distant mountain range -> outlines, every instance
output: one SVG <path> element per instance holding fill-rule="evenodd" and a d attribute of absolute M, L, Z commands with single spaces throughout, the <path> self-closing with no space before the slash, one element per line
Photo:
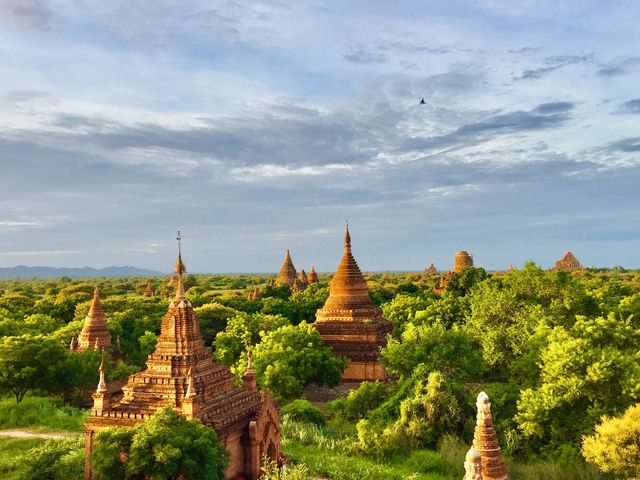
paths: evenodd
<path fill-rule="evenodd" d="M 34 277 L 41 278 L 60 277 L 64 276 L 73 277 L 121 277 L 144 276 L 153 276 L 166 275 L 161 272 L 129 266 L 111 266 L 99 269 L 88 267 L 82 267 L 78 268 L 35 266 L 32 267 L 21 265 L 13 267 L 8 267 L 0 268 L 0 279 L 16 278 L 17 277 L 29 279 Z"/>

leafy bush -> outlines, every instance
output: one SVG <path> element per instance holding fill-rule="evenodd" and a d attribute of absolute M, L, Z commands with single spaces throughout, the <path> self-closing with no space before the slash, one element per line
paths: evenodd
<path fill-rule="evenodd" d="M 31 397 L 25 397 L 21 403 L 17 404 L 10 398 L 0 399 L 0 429 L 5 429 L 31 427 L 43 427 L 51 430 L 82 431 L 87 414 L 86 410 L 65 406 L 51 398 Z"/>
<path fill-rule="evenodd" d="M 292 420 L 310 423 L 321 426 L 325 424 L 325 420 L 320 410 L 308 401 L 303 399 L 297 399 L 284 406 L 281 411 L 283 416 L 287 416 Z"/>
<path fill-rule="evenodd" d="M 640 479 L 640 403 L 628 408 L 622 416 L 614 418 L 604 417 L 599 425 L 595 426 L 595 434 L 583 437 L 582 451 L 586 460 L 598 466 L 601 471 L 614 473 L 618 478 L 632 479 L 636 480 Z"/>
<path fill-rule="evenodd" d="M 51 441 L 30 450 L 29 455 L 30 459 L 27 478 L 55 480 L 69 480 L 82 478 L 84 465 L 84 443 L 80 437 L 73 439 L 57 440 Z"/>
<path fill-rule="evenodd" d="M 383 383 L 376 381 L 374 382 L 362 382 L 359 387 L 349 392 L 347 396 L 331 401 L 326 404 L 327 411 L 336 418 L 340 418 L 346 420 L 358 420 L 366 417 L 370 411 L 375 409 L 389 397 L 389 388 Z"/>

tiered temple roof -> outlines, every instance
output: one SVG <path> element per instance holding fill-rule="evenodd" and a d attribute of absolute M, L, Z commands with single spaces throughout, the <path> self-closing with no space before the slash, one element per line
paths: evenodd
<path fill-rule="evenodd" d="M 317 283 L 318 281 L 318 276 L 315 270 L 313 265 L 311 265 L 311 267 L 307 276 L 308 282 L 310 284 Z"/>
<path fill-rule="evenodd" d="M 567 251 L 563 258 L 555 263 L 554 267 L 551 268 L 552 271 L 565 271 L 569 272 L 575 270 L 583 268 L 578 260 L 571 251 Z"/>
<path fill-rule="evenodd" d="M 297 278 L 297 273 L 292 261 L 289 250 L 287 248 L 284 261 L 280 271 L 279 275 L 276 280 L 276 285 L 286 285 L 292 288 Z"/>
<path fill-rule="evenodd" d="M 481 466 L 483 480 L 509 480 L 505 462 L 502 456 L 496 433 L 492 423 L 491 404 L 488 396 L 485 392 L 481 392 L 477 398 L 477 408 L 478 410 L 474 435 L 473 446 L 480 454 L 482 467 Z"/>
<path fill-rule="evenodd" d="M 106 319 L 104 311 L 102 307 L 97 287 L 95 287 L 93 298 L 82 329 L 75 346 L 77 351 L 85 351 L 91 348 L 99 350 L 105 349 L 109 349 L 111 345 L 111 335 L 106 326 Z M 75 341 L 70 344 L 74 346 Z"/>
<path fill-rule="evenodd" d="M 380 349 L 386 345 L 386 338 L 393 328 L 392 323 L 383 319 L 382 310 L 374 305 L 370 298 L 367 284 L 351 251 L 351 237 L 347 226 L 345 234 L 343 257 L 329 285 L 330 294 L 323 308 L 317 311 L 315 325 L 325 342 L 330 345 L 336 354 L 349 358 L 350 362 L 342 377 L 346 381 L 382 380 L 387 378 L 380 360 Z"/>
<path fill-rule="evenodd" d="M 86 424 L 88 456 L 91 448 L 91 439 L 94 432 L 103 428 L 113 426 L 130 426 L 149 418 L 158 408 L 170 406 L 190 418 L 197 418 L 204 424 L 216 430 L 220 439 L 230 453 L 229 476 L 241 475 L 248 479 L 258 479 L 263 455 L 268 454 L 273 457 L 279 453 L 279 408 L 267 392 L 260 393 L 254 383 L 249 387 L 236 388 L 234 378 L 228 367 L 214 363 L 211 352 L 205 345 L 193 307 L 185 295 L 183 276 L 185 269 L 180 253 L 175 268 L 177 278 L 176 293 L 163 320 L 155 351 L 149 356 L 144 370 L 129 377 L 123 388 L 124 395 L 121 401 L 111 405 L 105 394 L 98 391 L 94 396 L 94 408 Z M 90 477 L 89 463 L 86 464 L 85 479 Z"/>

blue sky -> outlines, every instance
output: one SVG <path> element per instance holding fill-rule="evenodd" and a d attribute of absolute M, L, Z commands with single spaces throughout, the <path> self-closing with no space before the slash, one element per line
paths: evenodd
<path fill-rule="evenodd" d="M 640 35 L 638 2 L 500 0 L 307 2 L 303 1 L 69 1 L 1 0 L 0 13 L 0 266 L 27 265 L 76 266 L 134 265 L 167 271 L 175 255 L 175 230 L 182 229 L 187 267 L 194 272 L 276 271 L 289 247 L 296 267 L 332 271 L 339 261 L 345 219 L 350 219 L 354 252 L 363 270 L 419 270 L 434 262 L 441 270 L 450 267 L 457 249 L 472 251 L 477 264 L 495 270 L 533 260 L 546 268 L 570 249 L 587 266 L 640 266 Z"/>

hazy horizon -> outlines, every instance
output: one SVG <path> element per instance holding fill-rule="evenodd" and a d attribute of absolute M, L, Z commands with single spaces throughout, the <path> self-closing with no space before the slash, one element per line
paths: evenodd
<path fill-rule="evenodd" d="M 129 265 L 168 272 L 175 261 L 175 230 L 182 230 L 187 269 L 210 272 L 276 272 L 288 247 L 296 267 L 331 273 L 340 261 L 345 219 L 350 221 L 355 256 L 364 271 L 415 271 L 434 263 L 441 271 L 451 267 L 456 250 L 473 252 L 477 266 L 499 271 L 530 260 L 547 269 L 569 249 L 586 266 L 635 268 L 640 265 L 640 94 L 636 86 L 640 83 L 640 2 L 620 2 L 615 8 L 597 1 L 523 1 L 516 4 L 486 0 L 371 2 L 253 1 L 107 2 L 90 6 L 81 1 L 7 0 L 0 11 L 0 188 L 0 265 L 93 266 Z"/>

